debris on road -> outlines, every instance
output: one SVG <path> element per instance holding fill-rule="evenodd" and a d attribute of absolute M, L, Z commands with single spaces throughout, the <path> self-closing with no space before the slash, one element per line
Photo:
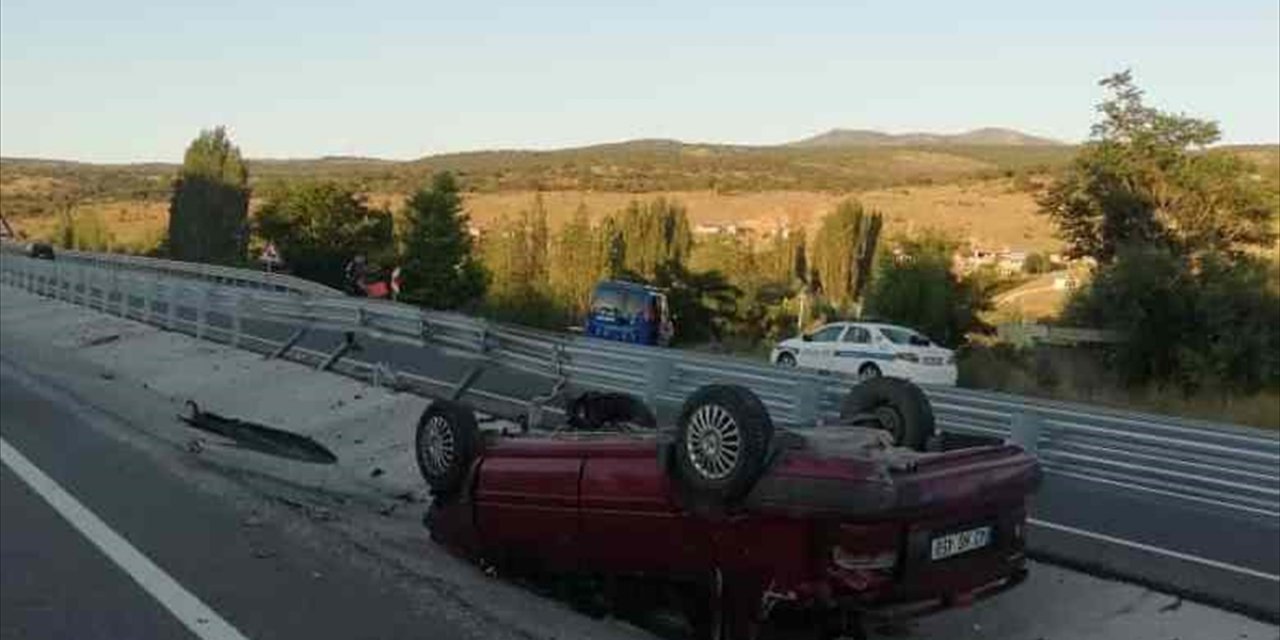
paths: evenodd
<path fill-rule="evenodd" d="M 199 405 L 189 399 L 186 403 L 190 414 L 177 416 L 183 421 L 196 428 L 232 439 L 245 448 L 272 455 L 311 463 L 332 464 L 337 462 L 337 456 L 328 449 L 311 438 L 286 431 L 234 418 L 230 418 L 200 409 Z"/>
<path fill-rule="evenodd" d="M 81 342 L 79 346 L 86 348 L 100 346 L 117 341 L 121 338 L 120 334 L 108 334 L 91 338 L 90 338 Z"/>

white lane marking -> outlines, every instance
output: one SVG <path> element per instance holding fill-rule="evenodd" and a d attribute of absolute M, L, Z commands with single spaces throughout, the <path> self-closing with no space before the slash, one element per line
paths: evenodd
<path fill-rule="evenodd" d="M 1150 545 L 1122 539 L 1094 532 L 1032 518 L 1028 518 L 1027 522 L 1032 525 L 1099 540 L 1109 543 L 1128 547 L 1147 552 L 1168 557 L 1254 577 L 1275 582 L 1280 582 L 1280 575 L 1275 575 L 1256 570 L 1206 558 L 1161 548 Z"/>
<path fill-rule="evenodd" d="M 67 521 L 168 610 L 194 634 L 203 640 L 248 640 L 245 636 L 150 560 L 2 438 L 0 438 L 0 460 Z"/>

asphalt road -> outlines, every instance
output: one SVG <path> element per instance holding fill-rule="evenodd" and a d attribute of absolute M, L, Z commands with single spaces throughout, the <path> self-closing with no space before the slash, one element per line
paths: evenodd
<path fill-rule="evenodd" d="M 241 505 L 199 486 L 162 465 L 149 454 L 112 435 L 110 421 L 68 397 L 53 400 L 0 371 L 0 434 L 6 446 L 0 489 L 0 638 L 146 638 L 223 637 L 229 627 L 250 638 L 452 638 L 471 637 L 431 614 L 430 605 L 363 566 L 314 545 L 298 543 L 286 523 L 257 519 Z M 84 510 L 51 505 L 62 490 Z M 23 458 L 39 470 L 34 472 L 14 458 Z M 113 534 L 136 553 L 127 553 Z"/>

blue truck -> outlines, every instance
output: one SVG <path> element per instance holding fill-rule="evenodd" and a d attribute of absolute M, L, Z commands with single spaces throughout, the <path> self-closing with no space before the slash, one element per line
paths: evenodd
<path fill-rule="evenodd" d="M 612 280 L 599 283 L 594 290 L 584 329 L 586 335 L 604 339 L 643 345 L 667 346 L 675 333 L 666 295 L 660 289 L 632 282 Z"/>

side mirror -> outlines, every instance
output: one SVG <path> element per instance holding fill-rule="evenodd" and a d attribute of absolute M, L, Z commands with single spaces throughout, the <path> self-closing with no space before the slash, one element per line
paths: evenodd
<path fill-rule="evenodd" d="M 809 334 L 802 334 L 800 339 L 804 342 L 811 342 L 813 337 Z"/>

